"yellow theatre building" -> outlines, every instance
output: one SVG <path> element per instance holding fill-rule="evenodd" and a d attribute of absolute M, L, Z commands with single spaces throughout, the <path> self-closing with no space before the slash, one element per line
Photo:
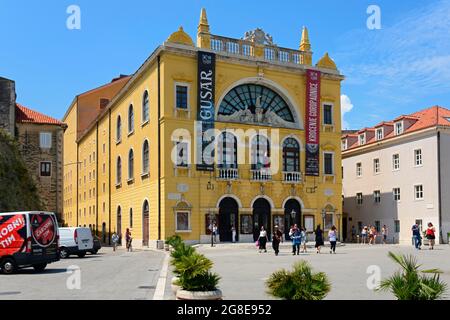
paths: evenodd
<path fill-rule="evenodd" d="M 327 53 L 314 65 L 307 28 L 297 34 L 301 44 L 297 50 L 277 46 L 270 35 L 259 29 L 247 32 L 240 40 L 211 34 L 205 10 L 201 12 L 196 42 L 180 28 L 155 50 L 133 75 L 118 77 L 108 84 L 76 96 L 62 120 L 68 125 L 64 135 L 64 223 L 70 226 L 90 226 L 107 243 L 114 231 L 124 236 L 126 228 L 130 229 L 135 247 L 159 247 L 168 236 L 178 234 L 188 243 L 210 242 L 211 224 L 217 223 L 220 242 L 232 241 L 232 228 L 238 242 L 253 242 L 262 226 L 271 231 L 276 224 L 287 235 L 290 226 L 295 223 L 305 227 L 310 234 L 319 223 L 328 230 L 333 224 L 342 231 L 346 226 L 342 216 L 341 132 L 340 88 L 343 77 Z"/>

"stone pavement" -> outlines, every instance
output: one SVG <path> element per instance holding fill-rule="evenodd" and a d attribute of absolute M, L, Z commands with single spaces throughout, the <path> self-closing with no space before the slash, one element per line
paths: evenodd
<path fill-rule="evenodd" d="M 198 251 L 204 254 L 214 262 L 214 271 L 221 276 L 220 287 L 226 300 L 234 299 L 241 300 L 261 300 L 272 299 L 266 292 L 264 283 L 271 273 L 281 268 L 290 269 L 295 262 L 303 259 L 309 262 L 315 271 L 323 271 L 328 275 L 332 285 L 332 289 L 326 299 L 340 300 L 344 299 L 359 300 L 370 300 L 395 299 L 390 292 L 375 292 L 367 287 L 367 282 L 373 274 L 372 268 L 379 268 L 382 279 L 391 275 L 399 268 L 387 256 L 389 250 L 398 253 L 415 255 L 424 268 L 439 268 L 444 272 L 440 277 L 450 285 L 450 246 L 446 245 L 437 246 L 432 252 L 426 247 L 419 251 L 410 246 L 390 245 L 378 245 L 344 244 L 337 247 L 337 254 L 329 254 L 329 246 L 326 245 L 321 254 L 316 254 L 312 243 L 308 243 L 308 253 L 292 256 L 290 243 L 282 243 L 280 255 L 275 256 L 269 243 L 267 253 L 259 253 L 254 244 L 229 244 L 219 244 L 214 247 L 207 245 L 196 245 Z M 171 275 L 169 274 L 166 286 L 165 299 L 175 299 L 170 290 L 170 283 Z"/>

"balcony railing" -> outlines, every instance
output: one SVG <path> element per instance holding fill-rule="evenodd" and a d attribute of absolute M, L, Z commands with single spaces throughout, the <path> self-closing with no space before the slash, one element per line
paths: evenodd
<path fill-rule="evenodd" d="M 236 180 L 239 178 L 238 169 L 234 168 L 219 168 L 218 171 L 218 175 L 217 179 L 220 180 Z"/>
<path fill-rule="evenodd" d="M 272 179 L 272 173 L 270 169 L 259 169 L 255 170 L 251 170 L 251 180 L 256 181 L 271 181 Z"/>
<path fill-rule="evenodd" d="M 255 48 L 258 44 L 248 40 L 241 39 L 237 39 L 214 35 L 211 35 L 211 49 L 217 52 L 223 52 L 236 55 L 251 57 L 256 57 Z M 262 46 L 263 48 L 263 56 L 265 60 L 274 62 L 296 64 L 300 64 L 300 57 L 303 51 L 284 48 L 273 45 L 266 44 Z"/>
<path fill-rule="evenodd" d="M 301 183 L 302 181 L 302 176 L 301 172 L 287 172 L 283 171 L 283 181 L 287 183 Z"/>

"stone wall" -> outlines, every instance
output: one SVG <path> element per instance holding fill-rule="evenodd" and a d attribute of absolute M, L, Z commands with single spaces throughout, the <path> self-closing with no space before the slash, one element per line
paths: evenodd
<path fill-rule="evenodd" d="M 20 150 L 26 164 L 33 178 L 36 182 L 42 202 L 45 210 L 57 213 L 60 218 L 62 211 L 63 195 L 62 191 L 63 185 L 62 177 L 63 171 L 62 164 L 63 146 L 63 128 L 57 125 L 45 125 L 17 123 L 17 129 L 18 133 L 17 138 Z M 52 144 L 50 149 L 42 149 L 40 146 L 40 132 L 52 132 Z M 40 176 L 40 163 L 43 161 L 51 161 L 51 177 Z"/>
<path fill-rule="evenodd" d="M 14 136 L 15 112 L 16 95 L 15 90 L 15 82 L 11 80 L 4 78 L 0 77 L 0 127 L 8 132 Z"/>

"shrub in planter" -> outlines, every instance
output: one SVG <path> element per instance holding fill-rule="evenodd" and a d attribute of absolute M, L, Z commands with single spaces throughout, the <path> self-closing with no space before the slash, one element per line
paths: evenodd
<path fill-rule="evenodd" d="M 220 278 L 218 275 L 210 271 L 213 265 L 212 261 L 205 257 L 204 255 L 194 252 L 193 254 L 181 257 L 179 261 L 174 264 L 179 273 L 178 284 L 182 287 L 177 293 L 177 299 L 187 299 L 216 300 L 221 299 L 222 295 L 221 291 L 217 288 Z"/>
<path fill-rule="evenodd" d="M 274 272 L 267 281 L 266 284 L 269 294 L 275 297 L 287 300 L 322 300 L 329 293 L 331 286 L 326 274 L 322 272 L 317 273 L 313 273 L 310 265 L 305 261 L 301 261 L 295 264 L 294 263 L 293 271 L 281 270 Z"/>
<path fill-rule="evenodd" d="M 419 270 L 420 266 L 417 262 L 417 259 L 411 255 L 399 255 L 389 252 L 389 257 L 400 266 L 402 270 L 397 272 L 389 278 L 382 281 L 377 291 L 391 291 L 398 300 L 434 300 L 443 298 L 448 285 L 441 281 L 439 275 L 441 271 L 437 269 L 423 270 Z M 433 274 L 433 276 L 428 276 L 425 274 Z"/>

